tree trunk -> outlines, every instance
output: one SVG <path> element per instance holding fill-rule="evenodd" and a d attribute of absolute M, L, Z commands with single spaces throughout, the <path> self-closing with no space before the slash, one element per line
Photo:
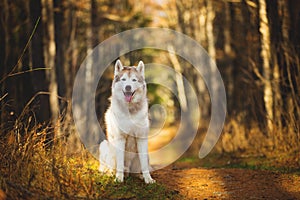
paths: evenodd
<path fill-rule="evenodd" d="M 232 54 L 231 39 L 231 28 L 230 30 L 231 24 L 231 4 L 229 2 L 225 2 L 224 4 L 225 8 L 224 13 L 225 11 L 225 17 L 224 34 L 224 50 L 226 55 L 229 56 Z"/>
<path fill-rule="evenodd" d="M 48 89 L 50 94 L 49 97 L 51 117 L 52 125 L 55 126 L 58 122 L 59 114 L 58 89 L 56 77 L 55 55 L 56 55 L 55 33 L 54 22 L 54 17 L 53 0 L 41 0 L 42 10 L 42 19 L 44 31 L 43 34 L 43 51 L 45 67 L 50 68 L 49 70 L 46 70 L 46 79 L 48 82 Z M 60 133 L 59 128 L 55 127 L 55 137 L 59 137 Z"/>
<path fill-rule="evenodd" d="M 170 53 L 173 52 L 175 52 L 173 47 L 171 45 L 169 48 L 168 46 L 169 53 L 169 57 L 174 68 L 176 73 L 175 78 L 176 76 L 176 83 L 178 91 L 178 96 L 181 108 L 183 112 L 186 112 L 187 110 L 187 102 L 185 90 L 184 86 L 184 82 L 183 80 L 181 67 L 177 57 L 174 53 Z"/>
<path fill-rule="evenodd" d="M 215 12 L 213 6 L 213 1 L 209 0 L 206 0 L 207 17 L 206 26 L 207 41 L 208 47 L 207 46 L 209 57 L 210 55 L 211 61 L 216 62 L 216 50 L 215 45 L 214 30 L 213 25 L 214 27 Z M 208 66 L 209 68 L 209 73 L 211 74 L 210 79 L 208 84 L 210 85 L 211 91 L 215 97 L 214 99 L 217 100 L 218 98 L 218 93 L 219 87 L 217 79 L 216 81 L 214 75 L 216 74 L 218 69 L 216 67 L 212 67 Z"/>
<path fill-rule="evenodd" d="M 216 55 L 215 42 L 213 28 L 213 24 L 215 17 L 215 12 L 213 6 L 213 1 L 209 0 L 206 0 L 207 16 L 206 26 L 206 30 L 208 46 L 208 53 L 212 59 L 212 60 L 216 61 Z"/>
<path fill-rule="evenodd" d="M 98 142 L 96 137 L 100 134 L 95 132 L 97 124 L 93 124 L 90 118 L 93 114 L 95 111 L 95 107 L 92 107 L 90 102 L 96 100 L 92 99 L 96 97 L 92 94 L 91 85 L 93 84 L 94 78 L 93 69 L 92 67 L 94 62 L 93 58 L 96 56 L 92 56 L 93 45 L 92 16 L 92 1 L 94 0 L 90 0 L 87 6 L 87 14 L 86 12 L 87 17 L 85 22 L 86 30 L 85 29 L 86 41 L 85 39 L 86 45 L 86 52 L 87 56 L 86 59 L 85 72 L 85 76 L 82 84 L 83 84 L 84 91 L 82 93 L 83 97 L 82 98 L 83 106 L 82 111 L 84 114 L 85 118 L 83 120 L 82 118 L 86 131 L 85 135 L 81 135 L 81 138 L 84 142 L 86 148 L 91 152 L 94 154 L 98 151 L 94 144 Z"/>
<path fill-rule="evenodd" d="M 231 35 L 232 35 L 231 30 L 231 23 L 232 19 L 231 14 L 231 3 L 229 2 L 224 2 L 224 6 L 225 8 L 224 12 L 225 16 L 224 33 L 223 31 L 224 37 L 224 47 L 225 59 L 224 57 L 225 64 L 225 68 L 226 66 L 225 72 L 228 78 L 227 79 L 227 95 L 229 99 L 232 99 L 233 98 L 234 86 L 233 67 L 233 59 L 234 55 L 231 43 L 232 40 Z M 228 106 L 230 111 L 233 106 L 231 100 L 229 105 Z"/>
<path fill-rule="evenodd" d="M 69 56 L 68 51 L 69 25 L 69 21 L 67 17 L 67 15 L 69 8 L 69 1 L 67 0 L 54 0 L 54 8 L 56 11 L 54 16 L 55 32 L 55 38 L 56 44 L 60 44 L 56 51 L 56 63 L 57 69 L 56 73 L 58 85 L 58 93 L 62 96 L 66 96 L 66 92 L 67 88 L 69 88 L 66 84 L 66 77 L 68 77 L 68 75 L 64 73 L 66 67 L 67 69 L 68 67 L 68 62 Z"/>
<path fill-rule="evenodd" d="M 200 35 L 200 39 L 201 45 L 207 46 L 205 45 L 207 41 L 205 27 L 206 27 L 206 23 L 207 11 L 205 7 L 203 6 L 200 10 L 199 18 L 200 32 L 199 31 Z"/>
<path fill-rule="evenodd" d="M 287 45 L 289 43 L 289 39 L 290 21 L 290 16 L 288 8 L 288 5 L 286 0 L 278 0 L 278 2 L 279 16 L 280 16 L 282 21 L 281 26 L 282 35 L 284 44 Z"/>
<path fill-rule="evenodd" d="M 29 48 L 30 48 L 32 53 L 31 56 L 32 64 L 32 68 L 38 68 L 44 66 L 43 45 L 43 35 L 41 34 L 34 34 Z M 41 91 L 46 91 L 48 90 L 47 86 L 48 84 L 46 80 L 45 73 L 44 69 L 43 71 L 39 71 L 32 73 L 30 73 L 31 77 L 31 83 L 33 87 L 34 93 Z M 41 108 L 36 114 L 37 118 L 39 122 L 43 122 L 48 121 L 50 117 L 50 113 L 49 109 L 50 107 L 49 103 L 49 99 L 46 95 L 41 95 L 40 97 L 39 95 L 40 108 Z M 31 27 L 35 26 L 38 20 L 41 15 L 41 2 L 39 1 L 34 0 L 30 0 L 30 17 Z M 37 26 L 36 31 L 38 33 L 42 33 L 42 28 L 41 24 Z"/>
<path fill-rule="evenodd" d="M 269 23 L 267 15 L 267 9 L 266 0 L 259 0 L 259 19 L 260 17 L 259 25 L 259 29 L 261 36 L 261 55 L 263 68 L 264 84 L 264 102 L 266 111 L 267 125 L 269 133 L 273 133 L 273 123 L 274 119 L 273 110 L 273 99 L 272 82 L 271 78 L 272 71 L 270 63 L 271 55 L 270 34 Z"/>
<path fill-rule="evenodd" d="M 181 32 L 185 34 L 186 34 L 186 26 L 184 22 L 185 8 L 184 10 L 183 2 L 178 0 L 176 0 L 176 7 L 177 13 L 178 27 Z"/>
<path fill-rule="evenodd" d="M 199 99 L 201 110 L 201 118 L 205 119 L 209 118 L 209 116 L 210 110 L 209 112 L 210 99 L 205 83 L 202 78 L 197 76 L 195 79 L 196 79 L 196 83 L 195 83 L 197 91 L 199 94 Z M 207 14 L 207 10 L 205 6 L 205 2 L 201 1 L 203 2 L 199 3 L 199 15 L 198 17 L 199 29 L 195 35 L 198 35 L 198 39 L 197 39 L 203 47 L 207 49 L 207 39 L 206 28 Z"/>
<path fill-rule="evenodd" d="M 8 63 L 9 50 L 10 45 L 9 44 L 9 34 L 10 36 L 8 29 L 10 27 L 9 24 L 10 13 L 9 11 L 8 0 L 4 0 L 2 1 L 4 2 L 0 3 L 0 8 L 2 16 L 2 20 L 0 33 L 3 33 L 3 42 L 1 41 L 1 51 L 2 51 L 0 59 L 0 64 L 2 69 L 0 71 L 1 79 L 0 77 L 1 92 L 0 99 L 1 99 L 0 103 L 1 105 L 0 109 L 1 109 L 1 117 L 0 121 L 1 125 L 5 124 L 6 122 L 6 118 L 4 110 L 5 103 L 4 99 L 7 95 L 6 90 L 6 85 L 5 81 L 2 80 L 6 74 L 7 73 L 8 65 L 7 67 Z M 3 47 L 2 44 L 2 42 L 3 43 Z"/>
<path fill-rule="evenodd" d="M 300 35 L 299 31 L 294 30 L 299 30 L 300 24 L 300 7 L 299 2 L 293 1 L 287 2 L 282 0 L 279 2 L 282 10 L 283 16 L 282 28 L 283 34 L 284 44 L 286 48 L 284 48 L 285 57 L 285 61 L 287 64 L 286 68 L 287 70 L 288 84 L 291 90 L 294 112 L 289 113 L 290 119 L 289 125 L 290 133 L 296 132 L 297 135 L 298 147 L 300 146 L 300 100 L 299 96 L 300 74 L 300 45 L 293 46 L 293 44 L 300 44 Z M 292 56 L 292 61 L 290 60 Z"/>

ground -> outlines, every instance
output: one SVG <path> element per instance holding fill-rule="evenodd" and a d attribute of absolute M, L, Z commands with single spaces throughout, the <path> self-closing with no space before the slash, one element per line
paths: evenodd
<path fill-rule="evenodd" d="M 268 199 L 289 200 L 300 199 L 300 154 L 298 150 L 291 152 L 283 150 L 274 151 L 273 149 L 264 148 L 260 148 L 260 151 L 246 152 L 227 154 L 216 154 L 212 153 L 202 160 L 192 155 L 197 155 L 200 142 L 197 140 L 190 150 L 194 153 L 187 153 L 169 167 L 153 172 L 154 178 L 160 183 L 164 185 L 174 193 L 178 193 L 179 197 L 173 197 L 180 199 L 198 199 L 202 200 L 221 199 L 235 200 L 262 199 Z M 162 138 L 150 140 L 150 148 L 159 149 L 170 138 L 169 134 L 177 131 L 171 130 L 167 133 L 158 136 Z M 260 141 L 265 141 L 262 137 Z M 191 150 L 194 146 L 196 150 Z M 238 143 L 242 143 L 239 139 Z M 167 137 L 162 137 L 164 135 Z"/>
<path fill-rule="evenodd" d="M 14 133 L 7 138 L 0 141 L 0 200 L 9 199 L 106 199 L 118 200 L 155 199 L 161 200 L 168 199 L 189 199 L 211 200 L 218 199 L 240 199 L 276 199 L 285 200 L 300 199 L 300 151 L 290 152 L 281 151 L 277 153 L 273 151 L 247 154 L 243 152 L 238 154 L 230 153 L 211 153 L 203 159 L 198 158 L 196 153 L 191 150 L 187 152 L 176 162 L 165 168 L 152 172 L 153 177 L 158 181 L 154 184 L 146 184 L 137 177 L 127 177 L 124 183 L 116 183 L 113 177 L 102 174 L 98 171 L 99 161 L 83 148 L 69 156 L 65 156 L 63 149 L 66 145 L 57 144 L 50 150 L 44 147 L 44 140 L 39 139 L 44 135 L 33 132 L 29 135 L 21 146 L 16 143 Z"/>
<path fill-rule="evenodd" d="M 274 199 L 287 200 L 300 199 L 300 177 L 293 174 L 285 174 L 274 172 L 261 170 L 239 169 L 205 169 L 201 168 L 179 169 L 173 169 L 171 167 L 154 172 L 154 178 L 159 182 L 178 193 L 186 199 L 200 199 L 204 200 L 217 199 L 236 199 L 240 200 L 245 199 Z"/>

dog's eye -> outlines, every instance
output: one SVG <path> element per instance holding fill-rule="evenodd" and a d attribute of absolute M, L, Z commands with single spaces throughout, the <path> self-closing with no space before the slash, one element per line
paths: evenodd
<path fill-rule="evenodd" d="M 138 80 L 136 79 L 132 79 L 133 82 L 136 82 Z"/>
<path fill-rule="evenodd" d="M 123 81 L 126 81 L 126 79 L 124 78 L 120 79 Z"/>

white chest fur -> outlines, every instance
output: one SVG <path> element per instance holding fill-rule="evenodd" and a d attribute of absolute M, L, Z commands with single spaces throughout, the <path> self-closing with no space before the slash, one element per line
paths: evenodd
<path fill-rule="evenodd" d="M 130 113 L 128 108 L 127 108 L 125 104 L 124 106 L 114 105 L 112 101 L 112 105 L 107 111 L 106 115 L 107 124 L 111 124 L 112 125 L 112 129 L 114 129 L 110 134 L 114 134 L 114 137 L 119 137 L 115 134 L 121 134 L 120 136 L 124 134 L 128 134 L 135 137 L 147 137 L 149 126 L 148 114 L 147 103 L 146 105 L 142 107 L 142 109 L 134 113 Z"/>

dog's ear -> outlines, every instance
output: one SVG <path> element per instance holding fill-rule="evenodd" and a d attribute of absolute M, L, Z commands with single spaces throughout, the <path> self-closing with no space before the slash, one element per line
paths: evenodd
<path fill-rule="evenodd" d="M 121 70 L 122 72 L 123 67 L 124 68 L 120 60 L 118 59 L 115 64 L 115 69 L 114 74 L 117 75 Z"/>
<path fill-rule="evenodd" d="M 144 69 L 145 67 L 143 61 L 140 61 L 138 64 L 137 68 L 136 68 L 139 73 L 144 77 Z"/>

